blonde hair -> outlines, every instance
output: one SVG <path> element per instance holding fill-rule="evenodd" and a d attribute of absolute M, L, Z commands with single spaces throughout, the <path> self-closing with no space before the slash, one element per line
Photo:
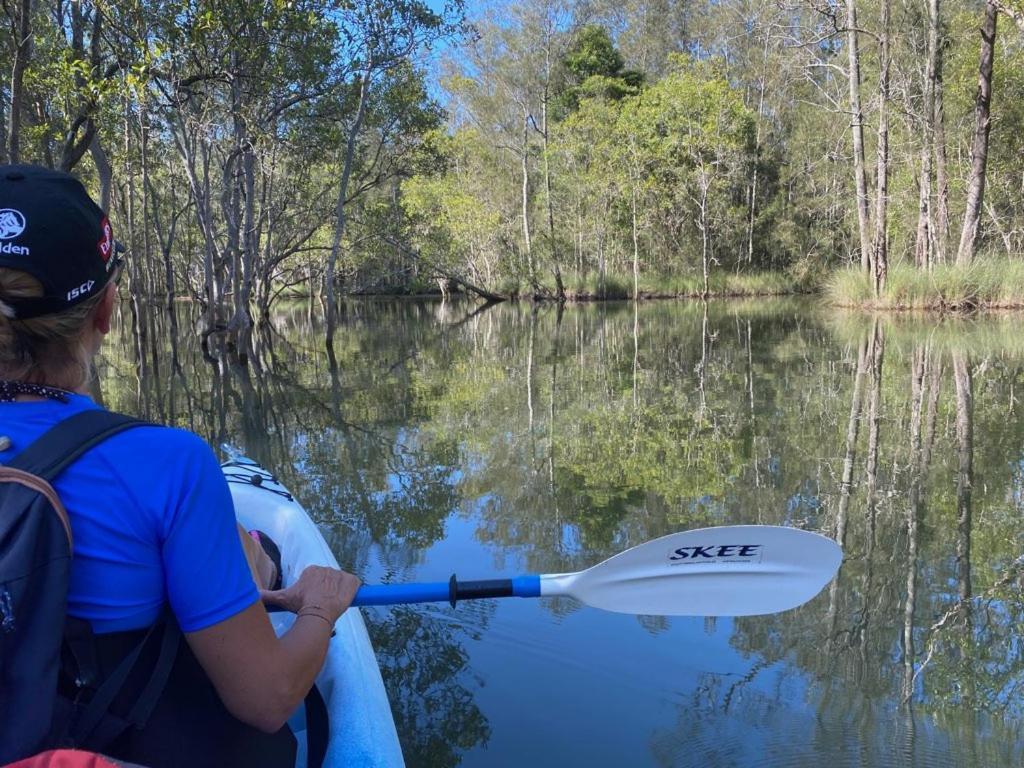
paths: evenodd
<path fill-rule="evenodd" d="M 84 386 L 92 376 L 92 356 L 86 345 L 84 331 L 93 312 L 102 299 L 104 291 L 61 312 L 32 318 L 16 319 L 14 309 L 2 299 L 36 298 L 44 295 L 43 287 L 36 278 L 23 271 L 0 267 L 0 379 L 24 381 L 74 390 Z"/>

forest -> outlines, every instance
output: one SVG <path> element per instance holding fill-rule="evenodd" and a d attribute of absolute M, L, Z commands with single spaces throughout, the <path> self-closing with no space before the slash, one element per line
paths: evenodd
<path fill-rule="evenodd" d="M 119 317 L 93 383 L 97 402 L 239 448 L 276 472 L 310 509 L 342 564 L 368 582 L 430 581 L 457 568 L 502 576 L 581 569 L 641 541 L 687 527 L 756 523 L 802 527 L 834 537 L 849 553 L 839 577 L 813 606 L 776 618 L 678 620 L 593 616 L 562 602 L 366 614 L 410 765 L 521 763 L 575 764 L 586 747 L 594 764 L 673 765 L 726 744 L 730 765 L 764 761 L 763 747 L 788 764 L 839 764 L 857 754 L 865 765 L 1022 765 L 1022 688 L 1024 425 L 1017 412 L 1024 346 L 1016 313 L 968 319 L 838 310 L 834 307 L 1024 308 L 1024 0 L 486 0 L 0 0 L 0 163 L 36 163 L 74 173 L 108 212 L 126 256 Z M 394 301 L 395 296 L 470 294 L 476 301 Z M 663 297 L 696 301 L 593 301 Z"/>
<path fill-rule="evenodd" d="M 784 293 L 827 286 L 848 297 L 875 298 L 924 276 L 929 284 L 972 285 L 966 303 L 988 290 L 993 304 L 1024 298 L 1024 7 L 1020 0 L 731 0 L 703 5 L 664 0 L 535 0 L 479 3 L 358 0 L 128 0 L 124 2 L 3 0 L 0 45 L 0 162 L 35 162 L 76 173 L 111 213 L 116 235 L 129 251 L 128 296 L 141 323 L 142 307 L 191 300 L 202 309 L 201 334 L 246 334 L 282 296 L 320 296 L 332 328 L 339 295 L 460 290 L 496 300 Z"/>

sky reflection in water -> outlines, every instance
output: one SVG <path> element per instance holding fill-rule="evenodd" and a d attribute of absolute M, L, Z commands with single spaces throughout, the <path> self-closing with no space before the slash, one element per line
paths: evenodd
<path fill-rule="evenodd" d="M 371 582 L 484 577 L 580 569 L 640 542 L 676 530 L 717 524 L 768 523 L 800 526 L 839 538 L 847 555 L 838 581 L 807 606 L 785 614 L 736 620 L 633 617 L 583 609 L 567 600 L 512 600 L 367 611 L 410 766 L 628 765 L 633 766 L 1020 766 L 1022 607 L 1016 561 L 1021 552 L 1022 460 L 1021 387 L 1024 353 L 1013 316 L 962 322 L 838 317 L 792 301 L 746 304 L 660 303 L 556 307 L 500 306 L 475 314 L 473 305 L 361 300 L 344 304 L 344 322 L 328 355 L 317 320 L 298 304 L 277 315 L 274 333 L 259 333 L 249 368 L 207 365 L 187 335 L 176 346 L 177 370 L 166 337 L 139 370 L 127 321 L 107 353 L 103 389 L 108 406 L 189 427 L 216 443 L 230 442 L 276 470 L 325 528 L 342 564 Z"/>

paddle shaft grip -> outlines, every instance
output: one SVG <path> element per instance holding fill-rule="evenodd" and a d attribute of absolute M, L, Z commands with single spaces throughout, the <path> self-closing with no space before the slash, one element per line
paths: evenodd
<path fill-rule="evenodd" d="M 352 604 L 358 606 L 405 604 L 431 602 L 449 602 L 453 607 L 460 600 L 509 597 L 540 597 L 540 575 L 531 574 L 514 578 L 471 581 L 458 581 L 454 575 L 446 582 L 381 585 L 365 585 L 359 588 Z"/>

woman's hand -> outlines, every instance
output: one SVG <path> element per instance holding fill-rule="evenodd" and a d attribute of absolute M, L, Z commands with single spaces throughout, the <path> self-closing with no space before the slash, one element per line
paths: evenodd
<path fill-rule="evenodd" d="M 312 565 L 304 570 L 297 581 L 285 588 L 277 591 L 261 590 L 261 598 L 265 604 L 279 607 L 297 614 L 303 609 L 312 609 L 323 614 L 333 624 L 351 603 L 361 583 L 356 576 L 338 569 Z"/>
<path fill-rule="evenodd" d="M 268 733 L 274 733 L 282 727 L 308 692 L 324 663 L 333 625 L 351 603 L 361 581 L 352 574 L 333 568 L 308 566 L 297 581 L 283 590 L 260 590 L 263 602 L 303 615 L 317 616 L 328 624 L 316 619 L 298 620 L 278 639 L 263 606 L 256 602 L 243 611 L 215 625 L 186 635 L 188 642 L 226 707 L 235 717 Z"/>

